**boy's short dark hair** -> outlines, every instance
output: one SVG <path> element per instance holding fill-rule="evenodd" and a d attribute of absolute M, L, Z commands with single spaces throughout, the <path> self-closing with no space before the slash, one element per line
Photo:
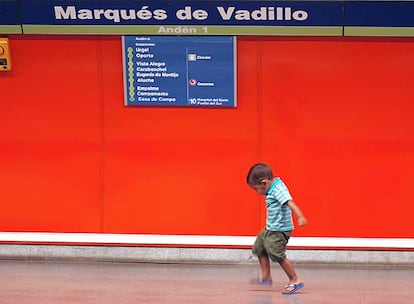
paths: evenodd
<path fill-rule="evenodd" d="M 264 163 L 255 163 L 250 169 L 247 175 L 247 176 L 246 180 L 248 184 L 255 185 L 259 185 L 263 179 L 267 179 L 272 180 L 273 178 L 273 174 L 272 170 L 270 166 Z"/>

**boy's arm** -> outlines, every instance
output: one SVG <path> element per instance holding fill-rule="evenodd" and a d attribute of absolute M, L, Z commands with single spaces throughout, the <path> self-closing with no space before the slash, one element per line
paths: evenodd
<path fill-rule="evenodd" d="M 301 210 L 300 209 L 293 200 L 289 200 L 287 203 L 290 208 L 294 213 L 297 218 L 299 226 L 303 226 L 307 224 L 308 222 L 306 218 L 304 216 Z"/>

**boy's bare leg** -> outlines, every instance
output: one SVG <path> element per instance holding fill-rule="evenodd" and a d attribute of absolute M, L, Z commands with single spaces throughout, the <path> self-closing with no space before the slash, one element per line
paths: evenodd
<path fill-rule="evenodd" d="M 293 265 L 287 258 L 280 262 L 280 265 L 284 271 L 287 275 L 289 279 L 289 283 L 294 284 L 296 284 L 301 283 L 301 282 L 297 276 Z"/>
<path fill-rule="evenodd" d="M 269 258 L 265 256 L 259 256 L 258 258 L 262 273 L 262 280 L 271 280 L 271 271 Z"/>

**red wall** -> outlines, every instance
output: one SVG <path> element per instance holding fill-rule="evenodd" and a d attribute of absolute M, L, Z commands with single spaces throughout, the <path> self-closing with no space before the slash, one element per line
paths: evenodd
<path fill-rule="evenodd" d="M 123 106 L 121 37 L 89 36 L 25 36 L 9 36 L 14 70 L 0 73 L 0 210 L 0 231 L 32 231 L 236 235 L 255 235 L 264 223 L 263 201 L 245 183 L 245 176 L 251 164 L 264 160 L 272 165 L 276 174 L 282 176 L 311 223 L 295 231 L 296 236 L 414 237 L 410 219 L 414 209 L 411 202 L 414 192 L 411 182 L 414 178 L 414 77 L 414 39 L 379 39 L 238 37 L 238 107 L 234 109 L 148 108 L 127 108 Z"/>

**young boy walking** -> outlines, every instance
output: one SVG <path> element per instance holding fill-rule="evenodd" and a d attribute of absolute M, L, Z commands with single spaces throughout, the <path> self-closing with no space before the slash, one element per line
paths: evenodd
<path fill-rule="evenodd" d="M 297 276 L 294 266 L 287 258 L 285 253 L 287 244 L 294 226 L 292 219 L 292 210 L 297 218 L 299 226 L 307 225 L 307 221 L 303 214 L 292 198 L 287 187 L 279 177 L 274 177 L 271 167 L 263 163 L 257 163 L 250 168 L 247 177 L 247 183 L 252 188 L 260 195 L 265 196 L 265 200 L 267 213 L 266 220 L 266 226 L 257 237 L 253 247 L 253 254 L 257 255 L 262 273 L 260 278 L 251 282 L 260 285 L 271 285 L 272 281 L 270 264 L 270 260 L 278 262 L 290 280 L 281 294 L 292 294 L 304 287 L 304 283 Z"/>

